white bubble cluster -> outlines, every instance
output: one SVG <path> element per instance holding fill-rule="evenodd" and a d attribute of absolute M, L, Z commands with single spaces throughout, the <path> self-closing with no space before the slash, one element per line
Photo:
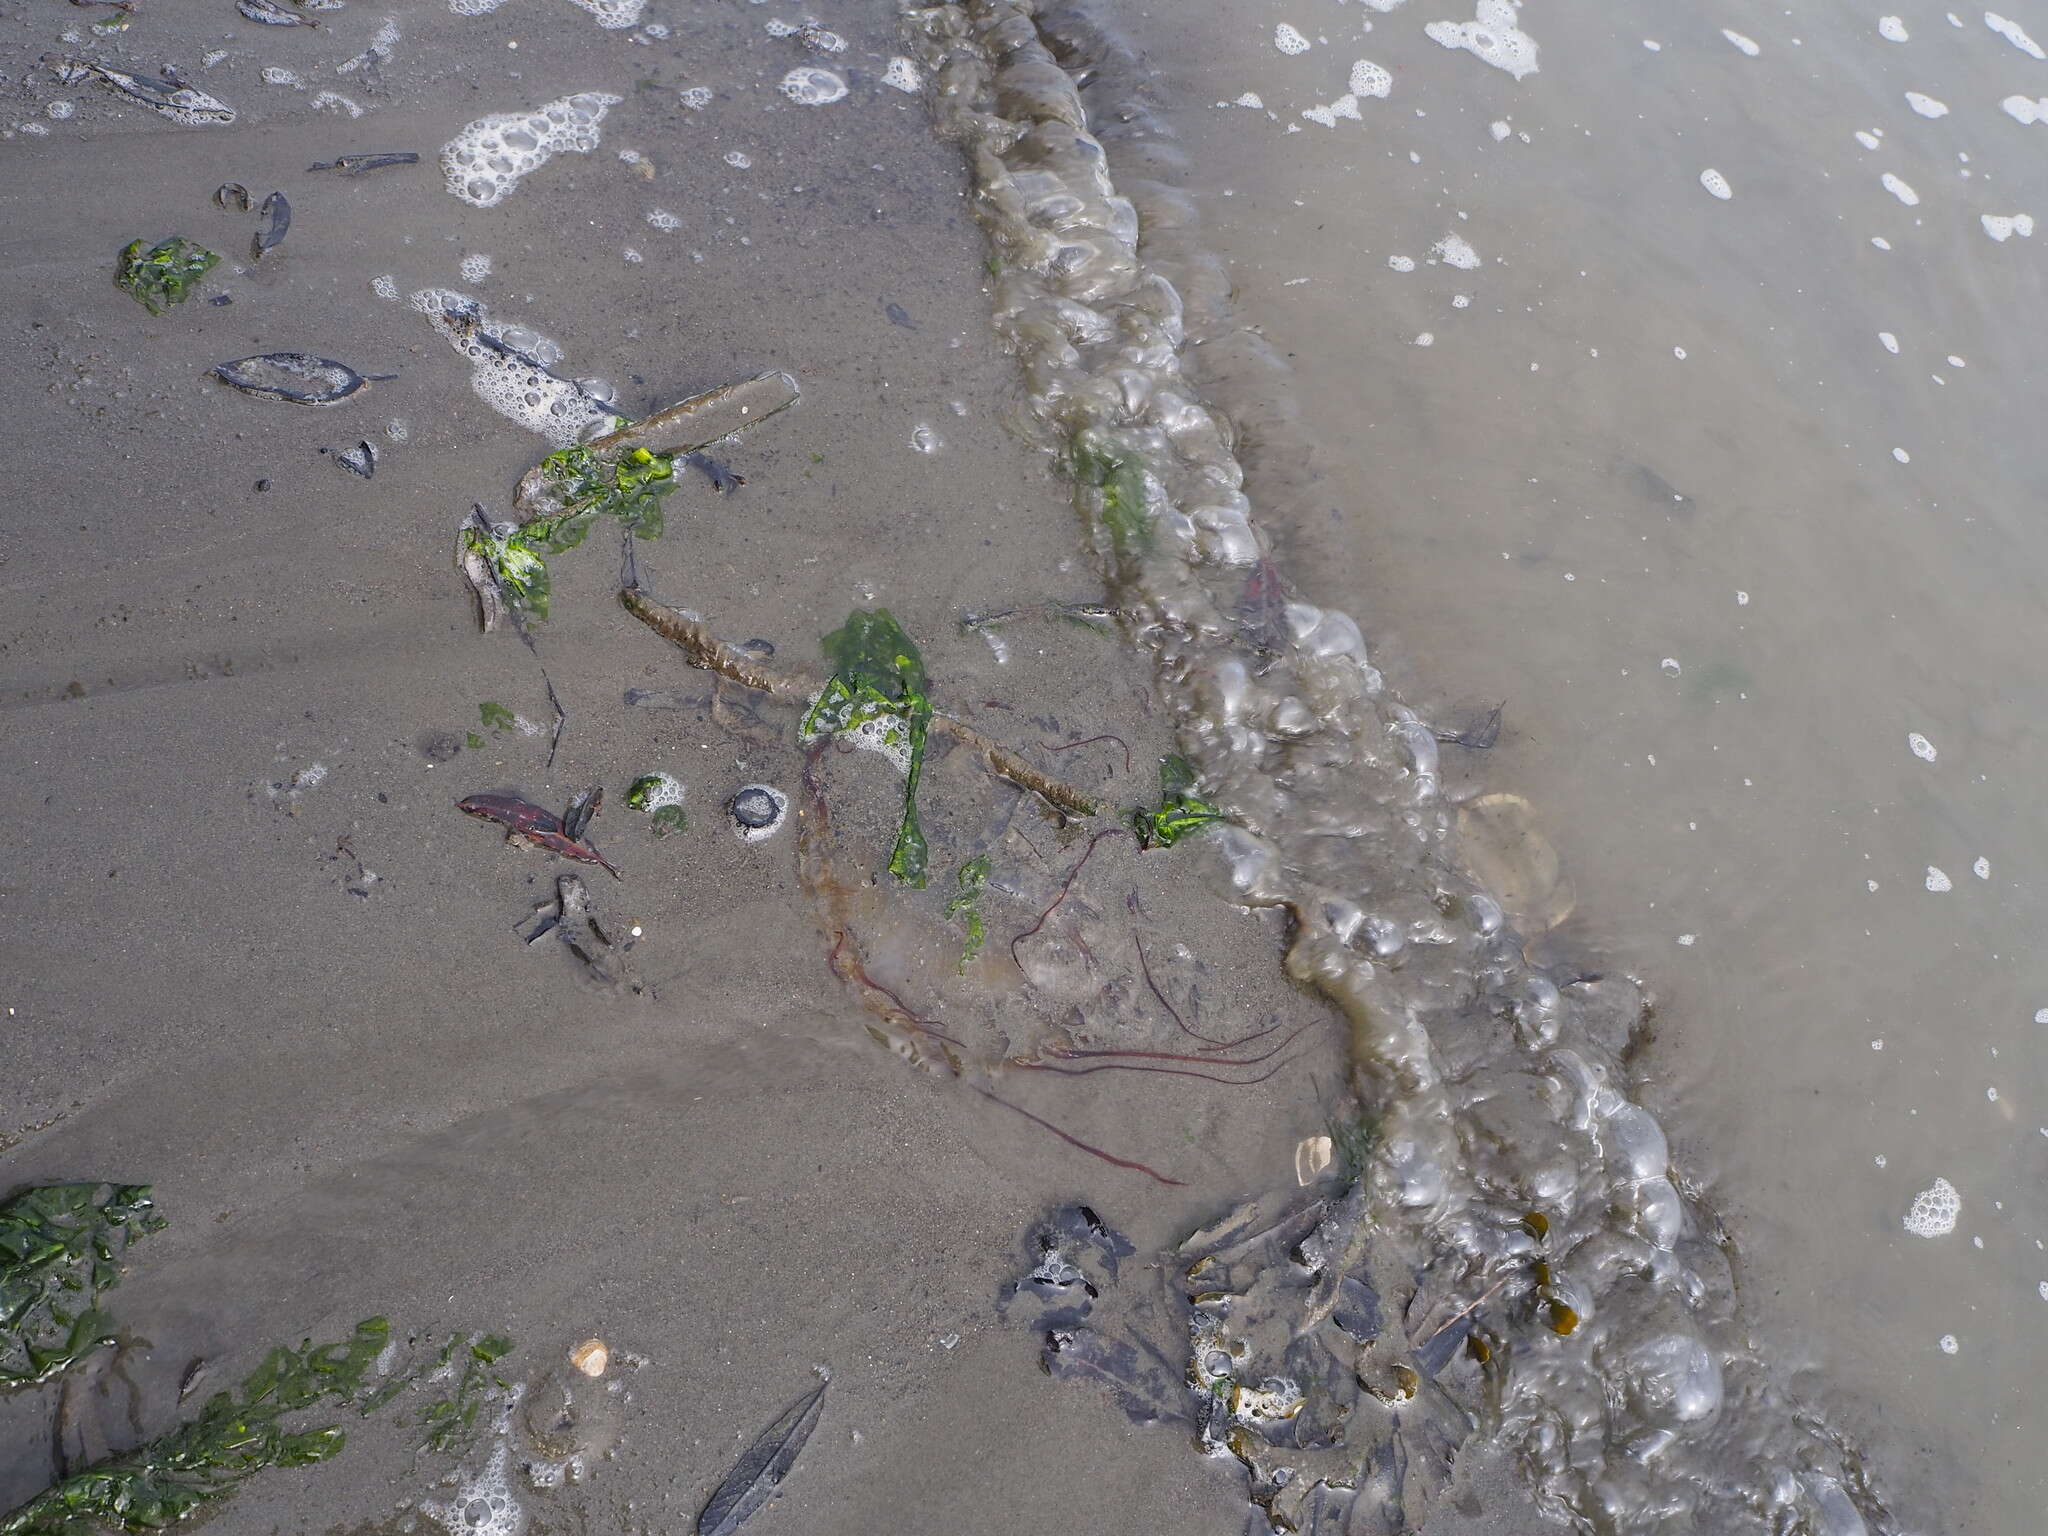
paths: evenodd
<path fill-rule="evenodd" d="M 293 70 L 279 66 L 264 66 L 260 72 L 260 77 L 266 84 L 297 89 L 304 89 L 304 83 L 301 77 Z"/>
<path fill-rule="evenodd" d="M 1354 94 L 1347 93 L 1331 103 L 1318 105 L 1303 109 L 1301 115 L 1308 120 L 1333 129 L 1339 119 L 1362 121 L 1359 109 L 1359 98 Z"/>
<path fill-rule="evenodd" d="M 351 119 L 361 118 L 364 109 L 348 97 L 334 91 L 321 91 L 313 97 L 310 104 L 313 109 L 341 112 Z"/>
<path fill-rule="evenodd" d="M 1908 746 L 1913 755 L 1927 762 L 1935 762 L 1938 755 L 1937 749 L 1925 735 L 1913 731 L 1908 737 Z"/>
<path fill-rule="evenodd" d="M 603 29 L 624 29 L 637 24 L 645 7 L 645 0 L 571 0 L 571 3 L 591 14 Z"/>
<path fill-rule="evenodd" d="M 465 281 L 472 283 L 482 283 L 492 274 L 493 260 L 489 254 L 481 253 L 471 253 L 464 256 L 460 263 L 460 272 Z"/>
<path fill-rule="evenodd" d="M 1760 45 L 1748 36 L 1724 27 L 1720 33 L 1730 44 L 1749 57 L 1756 57 L 1761 53 Z"/>
<path fill-rule="evenodd" d="M 1447 234 L 1432 246 L 1431 255 L 1444 264 L 1458 270 L 1475 270 L 1481 266 L 1481 259 L 1471 245 L 1456 232 Z"/>
<path fill-rule="evenodd" d="M 1977 878 L 1987 881 L 1990 877 L 1991 867 L 1988 858 L 1981 856 L 1974 861 L 1972 869 Z M 1994 1098 L 1995 1098 L 1995 1090 L 1991 1090 Z"/>
<path fill-rule="evenodd" d="M 695 86 L 682 89 L 678 94 L 679 103 L 687 110 L 700 111 L 709 106 L 714 98 L 714 93 L 709 87 Z"/>
<path fill-rule="evenodd" d="M 1711 167 L 1702 171 L 1699 178 L 1701 185 L 1711 195 L 1720 200 L 1729 200 L 1732 196 L 1732 189 L 1724 174 Z"/>
<path fill-rule="evenodd" d="M 1937 867 L 1931 865 L 1926 868 L 1925 887 L 1929 892 L 1938 894 L 1950 892 L 1953 888 L 1952 880 L 1944 871 Z"/>
<path fill-rule="evenodd" d="M 559 98 L 527 112 L 493 113 L 469 123 L 442 149 L 441 160 L 450 193 L 477 207 L 493 207 L 509 195 L 523 178 L 561 152 L 589 153 L 599 144 L 599 127 L 609 107 L 621 103 L 620 96 L 601 92 L 583 92 Z"/>
<path fill-rule="evenodd" d="M 913 95 L 920 89 L 920 77 L 915 63 L 906 56 L 893 56 L 889 60 L 882 77 L 882 84 Z"/>
<path fill-rule="evenodd" d="M 801 66 L 789 71 L 780 82 L 780 89 L 785 96 L 800 105 L 822 105 L 839 101 L 849 93 L 845 80 L 831 71 L 814 66 Z"/>
<path fill-rule="evenodd" d="M 1917 91 L 1908 91 L 1903 94 L 1910 107 L 1916 114 L 1929 119 L 1937 119 L 1948 114 L 1949 108 L 1943 102 Z"/>
<path fill-rule="evenodd" d="M 1954 1334 L 1944 1334 L 1938 1342 L 1940 1348 L 1945 1354 L 1952 1355 L 1957 1354 L 1959 1350 L 1959 1341 Z"/>
<path fill-rule="evenodd" d="M 379 298 L 388 302 L 397 300 L 399 296 L 398 288 L 395 278 L 389 274 L 381 274 L 371 280 L 370 286 L 373 293 Z"/>
<path fill-rule="evenodd" d="M 1891 451 L 1893 457 L 1899 464 L 1907 464 L 1911 462 L 1910 453 L 1905 448 L 1895 446 Z"/>
<path fill-rule="evenodd" d="M 464 1536 L 521 1536 L 527 1525 L 525 1510 L 513 1496 L 510 1475 L 510 1447 L 501 1439 L 481 1472 L 464 1478 L 446 1503 L 423 1501 L 418 1509 L 449 1532 L 460 1532 Z"/>
<path fill-rule="evenodd" d="M 2001 107 L 2010 116 L 2024 125 L 2030 125 L 2048 120 L 2048 96 L 2032 98 L 2019 93 L 2002 99 Z"/>
<path fill-rule="evenodd" d="M 2010 215 L 1982 214 L 1980 221 L 1985 233 L 1994 241 L 2002 243 L 2016 234 L 2023 238 L 2030 238 L 2034 231 L 2034 219 L 2030 214 L 2021 213 Z"/>
<path fill-rule="evenodd" d="M 1395 272 L 1406 273 L 1414 271 L 1416 264 L 1412 257 L 1397 254 L 1388 257 L 1388 266 Z"/>
<path fill-rule="evenodd" d="M 1919 195 L 1910 185 L 1893 173 L 1887 172 L 1882 174 L 1880 180 L 1885 189 L 1906 206 L 1916 206 L 1920 200 Z"/>
<path fill-rule="evenodd" d="M 679 228 L 682 222 L 679 216 L 668 210 L 660 208 L 649 209 L 645 217 L 648 224 L 658 230 L 665 232 L 671 232 Z"/>
<path fill-rule="evenodd" d="M 524 325 L 496 322 L 481 303 L 469 295 L 449 289 L 427 288 L 411 294 L 411 306 L 426 317 L 471 362 L 473 391 L 492 409 L 563 448 L 595 432 L 608 429 L 618 419 L 608 405 L 571 380 L 560 378 L 550 371 L 565 355 L 558 343 Z"/>
<path fill-rule="evenodd" d="M 1892 14 L 1880 18 L 1877 27 L 1879 35 L 1887 41 L 1902 43 L 1908 41 L 1908 32 L 1901 18 Z"/>
<path fill-rule="evenodd" d="M 1433 21 L 1425 27 L 1425 34 L 1445 48 L 1468 50 L 1487 63 L 1506 72 L 1518 80 L 1538 71 L 1537 46 L 1533 39 L 1517 27 L 1518 0 L 1477 0 L 1475 20 L 1468 22 Z"/>
<path fill-rule="evenodd" d="M 1311 45 L 1305 36 L 1292 25 L 1283 22 L 1276 25 L 1274 33 L 1274 45 L 1284 55 L 1298 55 L 1307 51 Z"/>
<path fill-rule="evenodd" d="M 1386 98 L 1390 94 L 1393 78 L 1388 70 L 1370 60 L 1360 59 L 1352 65 L 1348 81 L 1349 93 L 1356 97 Z"/>
<path fill-rule="evenodd" d="M 2019 24 L 1996 13 L 1986 11 L 1983 16 L 1984 23 L 1990 29 L 2001 36 L 2017 49 L 2038 61 L 2048 59 L 2048 55 L 2025 31 Z"/>
<path fill-rule="evenodd" d="M 1916 1195 L 1903 1219 L 1905 1230 L 1915 1235 L 1928 1238 L 1950 1234 L 1955 1229 L 1960 1212 L 1960 1197 L 1954 1186 L 1944 1178 L 1936 1178 L 1930 1187 Z"/>

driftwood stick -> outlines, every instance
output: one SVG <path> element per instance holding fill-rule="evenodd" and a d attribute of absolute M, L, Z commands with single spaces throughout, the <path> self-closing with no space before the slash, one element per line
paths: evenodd
<path fill-rule="evenodd" d="M 690 663 L 775 698 L 796 703 L 811 698 L 822 685 L 809 678 L 785 673 L 763 666 L 759 660 L 720 639 L 706 625 L 656 601 L 636 585 L 621 589 L 621 602 L 628 612 L 683 651 Z M 1038 768 L 972 726 L 946 714 L 935 712 L 929 729 L 977 752 L 992 773 L 1039 797 L 1066 814 L 1087 819 L 1103 813 L 1103 803 Z"/>

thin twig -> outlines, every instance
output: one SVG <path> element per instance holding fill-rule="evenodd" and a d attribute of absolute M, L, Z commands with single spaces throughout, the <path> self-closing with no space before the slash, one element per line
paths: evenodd
<path fill-rule="evenodd" d="M 1125 763 L 1125 771 L 1128 775 L 1132 770 L 1132 756 L 1130 747 L 1124 739 L 1112 733 L 1104 733 L 1084 739 L 1063 744 L 1041 743 L 1043 750 L 1055 752 L 1062 752 L 1089 745 L 1104 742 L 1115 742 L 1122 750 Z"/>
<path fill-rule="evenodd" d="M 707 626 L 651 599 L 643 590 L 634 585 L 621 590 L 621 602 L 631 614 L 680 648 L 693 664 L 776 698 L 794 702 L 810 698 L 820 686 L 808 679 L 765 668 L 758 661 L 718 638 Z M 1037 768 L 963 721 L 942 713 L 934 713 L 930 729 L 978 752 L 991 772 L 1035 794 L 1066 814 L 1086 818 L 1101 814 L 1103 806 L 1088 795 Z"/>
<path fill-rule="evenodd" d="M 1418 1351 L 1425 1348 L 1438 1337 L 1479 1308 L 1508 1282 L 1509 1276 L 1503 1276 L 1476 1300 L 1449 1319 L 1414 1348 Z"/>

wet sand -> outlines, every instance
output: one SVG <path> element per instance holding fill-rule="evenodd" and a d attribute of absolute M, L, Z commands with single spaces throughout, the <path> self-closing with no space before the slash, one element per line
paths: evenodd
<path fill-rule="evenodd" d="M 460 287 L 562 342 L 570 374 L 606 374 L 635 413 L 768 367 L 800 377 L 802 405 L 721 453 L 749 482 L 725 499 L 696 477 L 669 499 L 667 536 L 638 548 L 640 580 L 734 638 L 769 637 L 792 668 L 819 668 L 815 639 L 856 605 L 887 604 L 924 646 L 937 701 L 1120 803 L 1146 800 L 1165 736 L 1138 661 L 1089 631 L 1021 628 L 1005 666 L 959 613 L 1098 596 L 1073 565 L 1074 519 L 1042 463 L 1000 429 L 1010 367 L 989 341 L 979 239 L 961 214 L 962 166 L 927 130 L 922 104 L 878 79 L 895 42 L 889 7 L 847 10 L 849 99 L 798 108 L 775 83 L 812 56 L 740 6 L 672 15 L 672 36 L 637 44 L 560 5 L 468 19 L 422 8 L 348 121 L 256 76 L 280 64 L 323 88 L 381 20 L 354 6 L 318 33 L 141 13 L 120 44 L 135 65 L 173 62 L 242 114 L 231 128 L 176 128 L 90 84 L 9 87 L 11 122 L 62 96 L 77 114 L 10 144 L 7 329 L 19 346 L 3 388 L 18 494 L 7 538 L 5 817 L 23 853 L 7 886 L 12 968 L 1 1111 L 6 1186 L 80 1177 L 150 1182 L 171 1227 L 139 1249 L 113 1308 L 132 1339 L 143 1430 L 174 1422 L 176 1380 L 195 1355 L 225 1385 L 273 1343 L 334 1334 L 377 1312 L 406 1332 L 493 1328 L 515 1338 L 514 1376 L 531 1380 L 593 1334 L 635 1357 L 623 1446 L 580 1488 L 518 1494 L 534 1529 L 682 1530 L 744 1443 L 828 1364 L 834 1377 L 823 1426 L 758 1530 L 1242 1528 L 1240 1478 L 1036 1367 L 1037 1338 L 994 1314 L 1033 1220 L 1055 1199 L 1089 1198 L 1142 1245 L 1167 1242 L 1237 1194 L 1287 1178 L 1295 1139 L 1323 1123 L 1311 1077 L 1339 1078 L 1336 1030 L 1316 1012 L 1286 1073 L 1240 1089 L 1163 1077 L 1015 1078 L 1014 1102 L 1185 1182 L 1174 1189 L 1108 1165 L 876 1045 L 861 1003 L 831 975 L 790 832 L 744 846 L 720 803 L 750 779 L 798 787 L 791 715 L 738 740 L 706 708 L 627 709 L 629 687 L 707 694 L 707 678 L 617 607 L 618 549 L 604 536 L 561 558 L 539 653 L 570 716 L 552 771 L 547 735 L 483 729 L 481 702 L 549 720 L 537 663 L 509 632 L 483 637 L 452 557 L 454 528 L 476 499 L 503 515 L 513 482 L 548 447 L 475 397 L 462 359 L 371 278 Z M 512 788 L 551 805 L 600 780 L 611 799 L 593 834 L 627 879 L 587 871 L 604 922 L 627 930 L 644 997 L 594 988 L 562 946 L 525 949 L 514 934 L 565 867 L 455 812 L 462 794 Z M 433 1528 L 405 1508 L 446 1494 L 450 1471 L 373 1423 L 330 1465 L 260 1477 L 222 1508 L 216 1530 Z M 433 154 L 473 117 L 600 87 L 621 94 L 593 154 L 559 156 L 490 210 L 449 197 Z M 289 347 L 399 376 L 324 411 L 242 397 L 204 376 L 216 361 Z M 176 230 L 228 253 L 198 297 L 154 320 L 108 281 L 121 245 Z M 51 1397 L 34 1391 L 0 1406 L 0 1507 L 48 1481 Z M 296 217 L 284 246 L 240 272 L 254 222 L 213 208 L 223 180 L 289 191 Z M 686 782 L 689 831 L 662 842 L 621 803 L 630 778 L 658 767 Z M 86 17 L 47 6 L 5 23 L 13 78 Z M 1202 899 L 1198 949 L 1271 954 L 1271 933 Z M 945 785 L 1011 813 L 1017 796 L 948 759 L 924 794 L 926 817 L 946 828 Z M 419 149 L 422 165 L 344 181 L 304 171 L 339 152 Z M 1271 967 L 1216 983 L 1258 1009 L 1302 1008 Z M 383 450 L 374 480 L 359 480 L 318 453 L 366 438 Z M 1021 823 L 1063 869 L 1073 838 L 1027 807 Z M 1112 729 L 1133 751 L 1043 752 Z M 1181 859 L 1145 878 L 1199 891 L 1200 866 Z M 992 895 L 998 942 L 1029 914 Z M 134 1440 L 122 1402 L 109 1400 L 113 1444 Z M 943 452 L 912 451 L 919 422 L 940 430 Z M 457 273 L 469 253 L 493 258 L 481 284 Z M 701 114 L 677 103 L 694 84 L 717 93 Z"/>

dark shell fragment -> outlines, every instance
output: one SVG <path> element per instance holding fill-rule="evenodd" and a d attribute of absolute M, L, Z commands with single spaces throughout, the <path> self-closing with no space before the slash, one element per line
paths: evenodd
<path fill-rule="evenodd" d="M 244 393 L 306 405 L 325 406 L 347 399 L 366 387 L 371 380 L 345 364 L 306 353 L 280 352 L 252 356 L 218 365 L 212 371 L 215 376 Z"/>
<path fill-rule="evenodd" d="M 223 210 L 239 212 L 247 212 L 251 205 L 247 188 L 238 183 L 228 182 L 218 187 L 213 194 L 213 201 Z"/>
<path fill-rule="evenodd" d="M 282 192 L 274 191 L 266 197 L 259 210 L 259 215 L 270 221 L 266 228 L 257 232 L 252 241 L 252 259 L 260 259 L 263 254 L 281 243 L 289 230 L 292 212 L 288 199 Z"/>

